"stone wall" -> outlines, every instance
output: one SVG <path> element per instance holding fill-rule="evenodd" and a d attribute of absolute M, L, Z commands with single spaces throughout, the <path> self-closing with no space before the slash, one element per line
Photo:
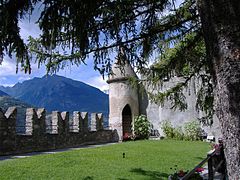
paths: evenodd
<path fill-rule="evenodd" d="M 26 111 L 26 118 L 24 126 L 24 133 L 16 133 L 16 123 L 17 111 L 16 107 L 11 107 L 4 113 L 0 108 L 0 155 L 5 155 L 22 153 L 29 152 L 40 151 L 44 151 L 54 149 L 78 146 L 82 144 L 101 143 L 113 142 L 118 141 L 118 137 L 116 131 L 108 130 L 103 128 L 103 115 L 100 113 L 92 113 L 90 120 L 88 117 L 88 113 L 84 112 L 79 112 L 75 111 L 72 118 L 69 118 L 69 112 L 63 112 L 53 111 L 51 117 L 46 119 L 46 113 L 45 109 L 38 109 L 28 108 Z"/>
<path fill-rule="evenodd" d="M 151 123 L 152 129 L 158 132 L 161 136 L 165 136 L 161 127 L 161 123 L 166 120 L 170 121 L 173 126 L 175 127 L 184 125 L 184 123 L 192 121 L 197 120 L 203 116 L 204 116 L 204 112 L 198 111 L 196 109 L 196 103 L 197 97 L 195 88 L 199 88 L 197 87 L 200 82 L 196 79 L 189 82 L 188 87 L 183 92 L 185 96 L 185 100 L 187 104 L 187 110 L 181 111 L 178 109 L 171 109 L 172 105 L 169 101 L 165 101 L 163 105 L 156 104 L 149 99 L 147 95 L 147 91 L 154 93 L 153 87 L 146 85 L 145 87 L 146 93 L 139 96 L 140 102 L 140 113 L 145 114 Z M 216 139 L 223 136 L 220 131 L 219 121 L 215 115 L 211 126 L 202 125 L 202 129 L 209 135 L 213 135 Z M 184 82 L 184 78 L 176 77 L 172 80 L 164 82 L 162 87 L 156 90 L 155 91 L 164 91 L 170 87 L 172 87 L 178 82 Z"/>

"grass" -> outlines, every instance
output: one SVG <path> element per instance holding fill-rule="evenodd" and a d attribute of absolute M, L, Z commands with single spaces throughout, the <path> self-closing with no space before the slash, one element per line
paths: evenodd
<path fill-rule="evenodd" d="M 168 140 L 164 140 L 160 141 L 141 141 L 121 143 L 102 147 L 76 150 L 58 153 L 56 154 L 38 155 L 22 159 L 17 159 L 2 161 L 0 161 L 0 179 L 48 179 L 66 179 L 103 180 L 145 180 L 166 179 L 174 171 L 169 168 L 176 166 L 177 165 L 179 169 L 191 169 L 203 159 L 209 149 L 209 144 L 202 142 L 192 142 Z M 123 153 L 125 153 L 125 158 L 123 158 Z"/>

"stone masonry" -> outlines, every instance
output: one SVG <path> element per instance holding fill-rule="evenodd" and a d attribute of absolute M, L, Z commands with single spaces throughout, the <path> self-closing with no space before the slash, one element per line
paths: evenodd
<path fill-rule="evenodd" d="M 112 70 L 112 74 L 107 81 L 109 85 L 109 124 L 110 128 L 117 131 L 119 137 L 119 141 L 121 141 L 123 137 L 124 132 L 123 131 L 124 117 L 123 110 L 126 106 L 130 107 L 131 115 L 131 121 L 134 117 L 139 115 L 139 106 L 138 89 L 133 87 L 128 80 L 129 77 L 137 77 L 133 69 L 127 60 L 125 61 L 118 61 L 113 65 Z"/>
<path fill-rule="evenodd" d="M 54 149 L 78 146 L 84 144 L 104 143 L 118 141 L 118 137 L 115 130 L 103 130 L 103 115 L 100 113 L 95 113 L 91 114 L 91 118 L 88 120 L 88 113 L 84 112 L 83 113 L 75 111 L 73 114 L 73 118 L 69 118 L 69 112 L 63 112 L 61 113 L 57 111 L 52 112 L 51 118 L 46 119 L 46 113 L 45 109 L 38 109 L 28 108 L 26 111 L 25 132 L 21 134 L 16 133 L 16 123 L 17 111 L 16 107 L 11 107 L 4 113 L 0 108 L 0 155 L 4 155 L 15 154 L 38 151 L 44 151 Z M 90 125 L 88 128 L 88 123 Z"/>

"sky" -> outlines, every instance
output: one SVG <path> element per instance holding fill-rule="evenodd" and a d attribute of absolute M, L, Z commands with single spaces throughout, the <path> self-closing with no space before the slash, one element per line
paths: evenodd
<path fill-rule="evenodd" d="M 24 74 L 26 73 L 20 71 L 16 74 L 16 62 L 14 58 L 12 59 L 6 57 L 3 62 L 0 66 L 0 85 L 7 86 L 12 86 L 18 82 L 23 82 L 23 81 L 31 79 L 35 77 L 41 77 L 47 74 L 44 66 L 38 68 L 36 64 L 32 64 L 32 73 L 30 74 Z M 64 70 L 61 70 L 55 74 L 63 76 L 76 80 L 81 81 L 90 85 L 98 88 L 103 91 L 107 90 L 108 89 L 108 85 L 106 82 L 106 77 L 104 81 L 101 75 L 100 75 L 98 71 L 94 71 L 93 66 L 90 62 L 90 60 L 87 61 L 88 65 L 81 65 L 77 67 L 78 66 L 72 65 L 74 66 L 64 68 Z"/>
<path fill-rule="evenodd" d="M 90 85 L 98 88 L 103 91 L 108 90 L 108 85 L 106 82 L 107 79 L 103 80 L 103 79 L 99 72 L 94 70 L 93 66 L 93 62 L 90 58 L 86 60 L 86 65 L 83 64 L 79 66 L 74 65 L 68 66 L 56 73 L 58 75 L 64 76 L 76 80 L 81 81 Z M 6 55 L 3 60 L 2 65 L 0 65 L 0 85 L 7 86 L 12 86 L 16 83 L 31 79 L 35 77 L 41 77 L 47 74 L 44 65 L 39 68 L 38 69 L 37 64 L 31 63 L 32 70 L 32 74 L 26 74 L 20 71 L 16 74 L 16 61 L 15 57 L 10 58 Z M 38 27 L 35 23 L 40 15 L 38 6 L 34 11 L 31 19 L 27 18 L 19 22 L 20 30 L 21 37 L 26 41 L 29 36 L 38 37 L 41 32 Z"/>

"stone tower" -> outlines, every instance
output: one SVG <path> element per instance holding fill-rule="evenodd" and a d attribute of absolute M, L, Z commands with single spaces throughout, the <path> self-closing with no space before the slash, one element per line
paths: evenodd
<path fill-rule="evenodd" d="M 109 115 L 109 124 L 110 128 L 117 131 L 119 141 L 123 140 L 123 135 L 127 133 L 132 133 L 132 122 L 134 117 L 139 115 L 139 106 L 138 93 L 138 89 L 133 87 L 128 80 L 129 77 L 137 77 L 137 76 L 133 69 L 124 55 L 120 55 L 116 61 L 112 68 L 112 72 L 107 82 L 109 85 L 109 106 L 110 110 Z"/>

